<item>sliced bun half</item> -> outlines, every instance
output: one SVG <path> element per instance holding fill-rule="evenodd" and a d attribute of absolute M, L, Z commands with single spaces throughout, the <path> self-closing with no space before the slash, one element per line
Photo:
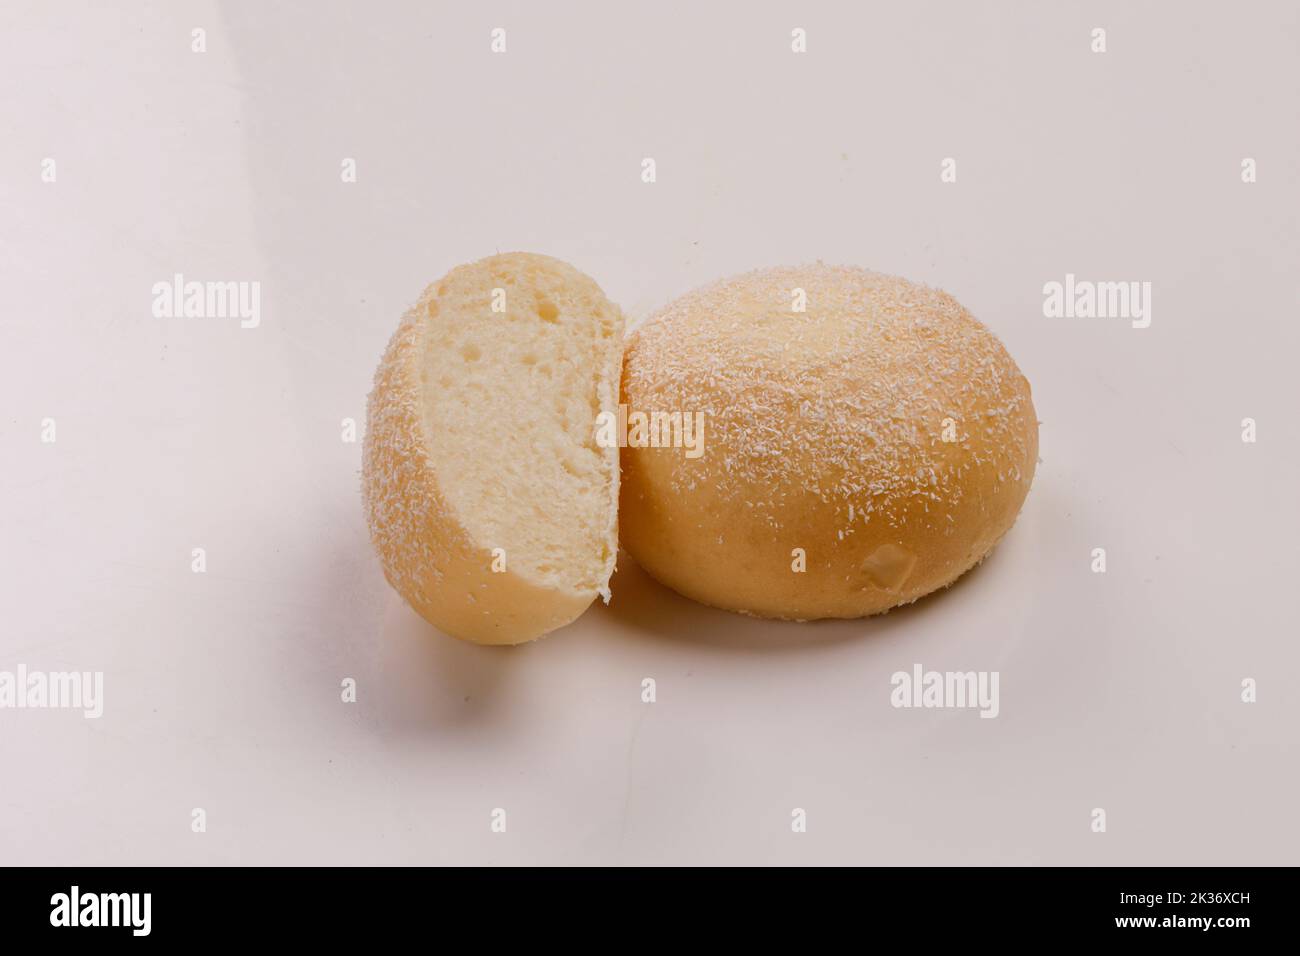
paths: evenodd
<path fill-rule="evenodd" d="M 369 400 L 363 462 L 363 495 L 370 531 L 388 581 L 420 615 L 448 634 L 482 644 L 512 644 L 531 640 L 574 620 L 599 595 L 606 599 L 616 553 L 619 449 L 596 444 L 597 415 L 617 412 L 624 318 L 593 280 L 560 260 L 533 254 L 511 252 L 459 267 L 430 287 L 403 318 L 382 359 Z"/>

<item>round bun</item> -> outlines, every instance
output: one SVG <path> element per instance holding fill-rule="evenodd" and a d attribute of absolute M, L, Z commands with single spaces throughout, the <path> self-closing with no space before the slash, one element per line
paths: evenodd
<path fill-rule="evenodd" d="M 682 594 L 712 606 L 759 616 L 797 620 L 860 617 L 905 604 L 948 584 L 983 559 L 1013 523 L 1031 485 L 1037 458 L 1037 422 L 1028 383 L 997 338 L 948 294 L 906 280 L 860 269 L 819 265 L 759 270 L 702 287 L 670 304 L 630 337 L 624 361 L 622 397 L 630 421 L 637 412 L 704 413 L 701 450 L 678 447 L 630 447 L 622 455 L 620 534 L 623 545 L 652 576 Z"/>
<path fill-rule="evenodd" d="M 618 448 L 597 445 L 597 415 L 616 412 L 624 319 L 591 279 L 559 260 L 515 252 L 459 267 L 433 285 L 405 315 L 380 364 L 370 398 L 363 457 L 363 495 L 370 531 L 387 580 L 422 616 L 449 634 L 478 643 L 511 644 L 529 640 L 574 620 L 599 594 L 606 599 L 617 547 Z"/>

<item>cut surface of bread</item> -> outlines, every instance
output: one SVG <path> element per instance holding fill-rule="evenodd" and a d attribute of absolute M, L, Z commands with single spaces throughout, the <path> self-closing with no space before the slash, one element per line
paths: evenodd
<path fill-rule="evenodd" d="M 433 285 L 405 315 L 384 356 L 369 401 L 363 465 L 363 493 L 371 534 L 388 580 L 422 616 L 451 635 L 481 643 L 508 644 L 530 640 L 571 621 L 599 595 L 606 599 L 617 550 L 618 449 L 601 447 L 596 439 L 599 414 L 616 414 L 623 339 L 623 316 L 592 280 L 560 260 L 533 254 L 511 252 L 459 267 Z"/>

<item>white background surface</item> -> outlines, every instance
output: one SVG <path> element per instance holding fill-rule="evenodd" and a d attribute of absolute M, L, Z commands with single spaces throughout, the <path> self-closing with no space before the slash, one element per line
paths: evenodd
<path fill-rule="evenodd" d="M 1298 854 L 1296 533 L 1300 26 L 1294 4 L 583 4 L 150 4 L 7 3 L 0 14 L 0 667 L 105 672 L 105 714 L 0 709 L 0 863 L 1296 863 Z M 405 305 L 455 263 L 518 248 L 572 260 L 636 319 L 702 281 L 758 266 L 821 259 L 893 272 L 948 289 L 1001 337 L 1031 381 L 1041 422 L 1041 466 L 1019 524 L 989 560 L 951 590 L 880 619 L 804 625 L 759 622 L 696 606 L 651 582 L 624 556 L 611 603 L 533 646 L 479 649 L 436 634 L 385 585 L 368 543 L 358 494 L 359 445 L 340 441 L 341 419 L 362 419 L 372 370 Z M 1001 715 L 892 709 L 889 676 L 912 668 L 1000 671 Z M 1153 324 L 1043 318 L 1041 288 L 1065 277 L 1153 282 Z M 178 271 L 193 279 L 262 282 L 262 322 L 153 318 L 151 286 Z M 494 26 L 507 28 L 508 54 L 488 52 Z M 789 52 L 794 26 L 808 29 L 808 54 Z M 939 183 L 939 162 L 957 158 L 958 183 Z M 1089 52 L 1094 26 L 1108 29 L 1108 53 Z M 1090 573 L 1092 548 L 1108 549 L 1108 573 Z M 340 703 L 342 678 L 358 680 L 358 703 Z M 340 182 L 342 158 L 357 158 L 358 183 Z M 191 53 L 191 28 L 207 29 L 208 53 Z M 642 678 L 658 680 L 658 703 L 640 702 Z M 644 156 L 657 159 L 658 183 L 639 181 Z M 1245 677 L 1258 680 L 1258 704 L 1239 701 Z M 1240 182 L 1245 156 L 1258 160 L 1259 182 Z M 1245 416 L 1259 420 L 1257 444 L 1239 438 Z M 41 419 L 57 420 L 57 443 L 40 443 Z M 793 807 L 808 811 L 808 833 L 791 833 Z M 1092 808 L 1106 808 L 1108 832 L 1090 832 Z M 489 831 L 494 807 L 508 810 L 507 833 Z M 207 574 L 189 570 L 194 547 L 207 549 Z M 190 832 L 193 807 L 207 810 L 207 833 Z M 43 158 L 57 159 L 57 183 L 40 181 Z"/>

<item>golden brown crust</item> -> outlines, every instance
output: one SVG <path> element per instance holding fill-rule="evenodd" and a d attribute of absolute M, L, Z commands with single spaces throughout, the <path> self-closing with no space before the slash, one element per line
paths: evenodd
<path fill-rule="evenodd" d="M 625 356 L 623 400 L 631 409 L 705 412 L 705 454 L 692 461 L 679 449 L 627 448 L 622 456 L 621 540 L 647 571 L 672 588 L 703 603 L 761 616 L 795 619 L 865 616 L 909 602 L 950 583 L 984 557 L 1013 522 L 1029 489 L 1037 458 L 1037 425 L 1028 383 L 996 338 L 948 295 L 895 277 L 820 265 L 758 271 L 712 284 L 672 303 L 631 337 Z M 807 312 L 791 311 L 794 289 L 807 293 Z"/>

